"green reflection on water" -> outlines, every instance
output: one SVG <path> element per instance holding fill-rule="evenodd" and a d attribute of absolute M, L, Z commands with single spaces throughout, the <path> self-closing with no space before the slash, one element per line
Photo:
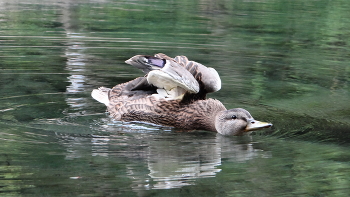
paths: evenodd
<path fill-rule="evenodd" d="M 34 195 L 76 195 L 89 194 L 94 196 L 117 195 L 183 195 L 187 196 L 200 195 L 210 196 L 217 195 L 221 196 L 240 195 L 246 196 L 259 195 L 277 196 L 290 195 L 308 195 L 345 196 L 349 191 L 349 156 L 348 148 L 333 145 L 289 140 L 282 140 L 272 137 L 257 137 L 253 140 L 249 138 L 233 138 L 207 133 L 188 134 L 158 131 L 145 133 L 100 133 L 92 135 L 58 133 L 54 134 L 55 130 L 45 130 L 14 126 L 4 127 L 4 131 L 12 134 L 2 143 L 3 151 L 7 153 L 0 156 L 2 177 L 0 181 L 3 194 Z M 162 188 L 172 188 L 171 190 L 162 190 Z"/>
<path fill-rule="evenodd" d="M 1 145 L 3 152 L 1 156 L 1 193 L 9 196 L 44 195 L 73 196 L 86 194 L 94 196 L 119 195 L 132 196 L 163 195 L 214 196 L 299 196 L 347 196 L 349 192 L 349 156 L 348 152 L 350 116 L 349 71 L 349 1 L 339 0 L 330 2 L 325 0 L 317 1 L 181 1 L 160 3 L 155 1 L 82 1 L 44 2 L 34 0 L 26 2 L 7 2 L 0 5 L 0 86 L 1 90 L 0 103 Z M 185 55 L 194 60 L 217 69 L 223 81 L 223 90 L 209 96 L 219 99 L 229 108 L 240 107 L 248 109 L 256 119 L 273 122 L 274 128 L 257 132 L 248 140 L 237 138 L 221 138 L 210 133 L 179 134 L 173 129 L 149 125 L 111 122 L 102 114 L 106 108 L 90 98 L 91 89 L 101 86 L 110 87 L 142 75 L 139 71 L 124 64 L 125 60 L 136 54 L 151 54 L 161 52 L 171 56 Z M 168 190 L 152 190 L 165 187 L 172 188 Z M 178 178 L 182 171 L 185 177 Z M 324 140 L 333 144 L 322 144 Z"/>

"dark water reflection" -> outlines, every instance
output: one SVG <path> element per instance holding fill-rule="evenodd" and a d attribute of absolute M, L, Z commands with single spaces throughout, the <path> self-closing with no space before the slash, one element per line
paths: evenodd
<path fill-rule="evenodd" d="M 0 4 L 0 125 L 1 129 L 0 180 L 1 196 L 205 196 L 348 196 L 350 181 L 349 129 L 350 125 L 349 62 L 349 14 L 350 4 L 346 1 L 295 1 L 287 2 L 273 1 L 168 1 L 164 3 L 153 1 L 115 1 L 111 0 L 81 1 L 38 1 L 32 0 L 17 2 L 2 0 Z M 139 76 L 141 72 L 124 64 L 126 59 L 136 54 L 151 54 L 161 52 L 174 56 L 182 54 L 218 70 L 223 82 L 222 90 L 210 96 L 221 100 L 227 108 L 240 107 L 248 109 L 256 119 L 274 122 L 274 128 L 243 137 L 225 137 L 204 131 L 183 133 L 176 129 L 141 123 L 125 123 L 112 121 L 104 114 L 105 108 L 90 97 L 91 89 L 101 86 L 111 87 Z"/>
<path fill-rule="evenodd" d="M 209 196 L 244 195 L 272 196 L 289 195 L 322 195 L 326 194 L 343 196 L 349 192 L 348 184 L 349 154 L 348 148 L 324 144 L 282 140 L 276 138 L 254 137 L 230 138 L 205 132 L 187 133 L 179 133 L 174 131 L 141 124 L 123 124 L 106 121 L 90 125 L 90 130 L 79 124 L 59 124 L 52 121 L 33 124 L 32 128 L 16 126 L 4 128 L 12 133 L 2 133 L 4 139 L 2 145 L 4 152 L 1 156 L 2 170 L 2 178 L 1 182 L 3 194 L 68 196 L 85 195 L 101 196 L 116 195 L 168 195 L 187 195 L 191 196 L 201 194 Z M 165 190 L 154 191 L 154 189 L 171 189 L 172 192 Z"/>

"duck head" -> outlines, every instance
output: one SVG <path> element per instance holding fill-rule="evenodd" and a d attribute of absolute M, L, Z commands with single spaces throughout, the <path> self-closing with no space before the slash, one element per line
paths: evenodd
<path fill-rule="evenodd" d="M 243 135 L 244 133 L 264 128 L 268 128 L 272 126 L 272 124 L 255 120 L 247 110 L 240 108 L 236 108 L 232 109 L 219 112 L 216 116 L 215 121 L 215 127 L 218 133 L 222 134 L 223 135 Z"/>

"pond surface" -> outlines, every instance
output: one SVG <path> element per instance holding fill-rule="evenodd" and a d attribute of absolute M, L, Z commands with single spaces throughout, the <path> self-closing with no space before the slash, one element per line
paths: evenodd
<path fill-rule="evenodd" d="M 259 1 L 237 0 L 125 1 L 103 0 L 79 1 L 72 0 L 54 1 L 25 0 L 21 1 L 0 0 L 0 7 L 0 171 L 0 196 L 350 196 L 350 89 L 349 85 L 350 67 L 349 43 L 350 37 L 350 2 L 345 0 L 291 1 L 263 0 Z M 111 120 L 105 112 L 105 106 L 89 97 L 92 89 L 102 86 L 111 87 L 143 75 L 140 71 L 129 66 L 123 62 L 135 54 L 150 55 L 161 52 L 171 56 L 186 55 L 190 59 L 215 68 L 219 73 L 223 82 L 221 91 L 208 95 L 223 102 L 227 108 L 241 107 L 247 109 L 256 119 L 274 123 L 273 128 L 255 132 L 248 136 L 238 137 L 227 137 L 206 131 L 181 133 L 177 129 L 142 123 L 125 123 Z"/>

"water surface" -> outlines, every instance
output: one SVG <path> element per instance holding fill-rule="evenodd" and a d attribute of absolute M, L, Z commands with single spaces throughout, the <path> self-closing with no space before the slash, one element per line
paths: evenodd
<path fill-rule="evenodd" d="M 1 196 L 228 196 L 348 196 L 350 192 L 350 166 L 349 144 L 350 140 L 349 45 L 349 1 L 300 1 L 283 2 L 274 0 L 262 1 L 126 1 L 101 0 L 89 1 L 43 1 L 29 0 L 19 2 L 0 0 L 0 124 L 1 128 L 0 181 Z M 183 133 L 176 129 L 149 124 L 112 121 L 105 112 L 105 107 L 90 97 L 91 90 L 101 86 L 111 87 L 143 75 L 140 71 L 125 64 L 125 60 L 136 54 L 152 54 L 160 52 L 173 56 L 186 55 L 191 59 L 216 69 L 222 78 L 222 90 L 209 96 L 221 100 L 227 108 L 242 107 L 250 111 L 256 119 L 272 122 L 275 127 L 243 137 L 226 137 L 205 131 Z"/>

